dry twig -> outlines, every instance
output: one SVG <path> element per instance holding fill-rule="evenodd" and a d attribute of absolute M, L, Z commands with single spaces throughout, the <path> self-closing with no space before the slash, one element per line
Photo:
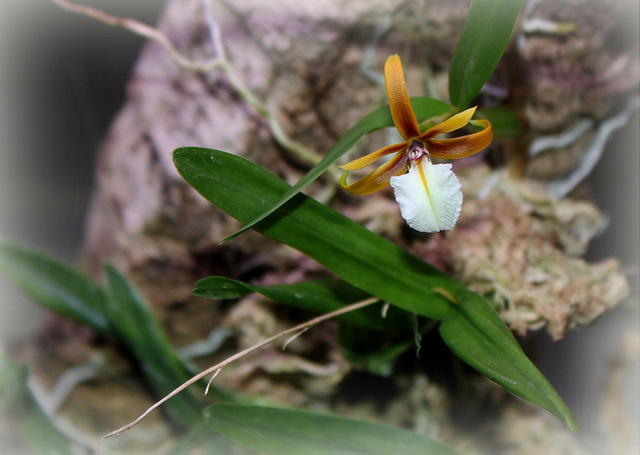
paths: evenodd
<path fill-rule="evenodd" d="M 208 0 L 204 0 L 206 21 L 211 31 L 211 37 L 217 55 L 213 58 L 205 61 L 194 61 L 181 54 L 160 30 L 133 19 L 114 16 L 89 6 L 74 4 L 65 0 L 51 0 L 57 5 L 70 12 L 95 19 L 110 26 L 121 27 L 137 35 L 153 41 L 162 46 L 176 64 L 183 69 L 206 73 L 216 69 L 222 70 L 227 78 L 229 83 L 240 97 L 252 107 L 265 119 L 276 142 L 284 149 L 311 164 L 316 164 L 323 158 L 320 154 L 291 139 L 284 131 L 273 112 L 251 92 L 238 76 L 226 55 L 219 27 L 213 19 L 210 6 Z M 341 174 L 336 168 L 330 168 L 328 171 L 337 182 Z"/>
<path fill-rule="evenodd" d="M 117 435 L 134 427 L 149 414 L 168 400 L 206 376 L 213 373 L 215 378 L 222 368 L 247 355 L 285 336 L 308 330 L 309 328 L 322 322 L 352 311 L 359 310 L 380 300 L 376 298 L 371 298 L 366 300 L 352 304 L 335 311 L 322 315 L 272 336 L 255 345 L 248 348 L 209 368 L 196 375 L 178 387 L 170 393 L 147 409 L 143 414 L 133 421 L 107 434 L 101 438 L 98 444 L 98 455 L 101 444 L 108 438 Z"/>

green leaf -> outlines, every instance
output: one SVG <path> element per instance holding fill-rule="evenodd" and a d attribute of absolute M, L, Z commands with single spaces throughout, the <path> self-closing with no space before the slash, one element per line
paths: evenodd
<path fill-rule="evenodd" d="M 414 351 L 416 357 L 420 357 L 420 343 L 422 336 L 437 326 L 439 321 L 423 318 L 411 313 L 409 320 L 404 321 L 408 326 L 410 330 L 396 331 L 388 331 L 381 333 L 350 326 L 339 326 L 339 343 L 343 354 L 353 366 L 365 369 L 378 376 L 388 377 L 393 373 L 393 369 L 400 356 L 410 349 Z"/>
<path fill-rule="evenodd" d="M 578 425 L 556 393 L 543 376 L 524 355 L 513 336 L 497 315 L 481 297 L 468 291 L 458 282 L 446 276 L 409 253 L 302 194 L 298 194 L 272 216 L 256 225 L 254 229 L 276 240 L 289 245 L 308 255 L 327 267 L 347 282 L 406 310 L 435 319 L 445 319 L 440 329 L 442 336 L 454 352 L 473 367 L 495 379 L 512 392 L 546 408 L 560 416 L 572 429 Z M 181 175 L 208 200 L 240 221 L 253 218 L 265 206 L 269 206 L 290 188 L 287 184 L 257 165 L 237 156 L 218 151 L 196 148 L 185 148 L 174 151 L 174 161 Z M 452 299 L 445 298 L 443 294 L 450 294 Z M 510 366 L 514 361 L 520 365 Z M 468 302 L 479 302 L 476 306 Z"/>
<path fill-rule="evenodd" d="M 526 356 L 517 342 L 498 315 L 482 297 L 472 292 L 464 290 L 457 294 L 458 305 L 443 320 L 438 329 L 444 341 L 457 356 L 471 366 L 503 386 L 511 392 L 554 413 L 572 430 L 578 429 L 578 423 L 557 393 L 538 369 Z"/>
<path fill-rule="evenodd" d="M 412 312 L 439 319 L 450 310 L 449 300 L 432 288 L 444 288 L 454 292 L 461 284 L 387 240 L 382 238 L 349 219 L 308 197 L 303 194 L 297 194 L 274 214 L 253 227 L 257 231 L 306 254 L 331 270 L 342 279 L 372 295 Z M 243 158 L 224 152 L 200 148 L 181 148 L 174 151 L 174 162 L 179 172 L 187 182 L 208 200 L 233 217 L 242 222 L 248 222 L 263 212 L 264 208 L 273 206 L 291 187 L 277 177 L 255 164 Z"/>
<path fill-rule="evenodd" d="M 415 345 L 409 330 L 402 332 L 374 332 L 357 327 L 340 325 L 338 334 L 339 343 L 343 355 L 349 362 L 351 366 L 357 369 L 364 369 L 373 374 L 384 377 L 389 377 L 393 372 L 394 366 L 399 356 Z"/>
<path fill-rule="evenodd" d="M 4 241 L 0 240 L 0 271 L 27 295 L 49 310 L 88 326 L 103 334 L 109 334 L 112 330 L 106 314 L 106 296 L 102 288 L 85 276 L 58 261 L 38 252 Z"/>
<path fill-rule="evenodd" d="M 523 128 L 518 118 L 517 111 L 507 106 L 500 105 L 491 107 L 479 109 L 476 114 L 476 117 L 488 120 L 491 124 L 495 138 L 512 138 L 520 136 L 522 134 Z"/>
<path fill-rule="evenodd" d="M 241 229 L 225 239 L 221 243 L 227 242 L 250 228 L 273 213 L 317 178 L 342 156 L 352 148 L 368 133 L 384 128 L 395 126 L 388 105 L 377 109 L 363 118 L 338 140 L 322 161 L 316 165 L 297 183 L 285 193 L 266 210 L 262 211 L 252 219 L 246 221 L 246 225 Z M 434 117 L 440 116 L 450 111 L 453 107 L 443 102 L 428 97 L 418 97 L 410 99 L 419 123 Z"/>
<path fill-rule="evenodd" d="M 109 315 L 120 337 L 138 361 L 157 396 L 165 396 L 191 377 L 187 370 L 175 353 L 151 311 L 144 300 L 128 281 L 113 266 L 106 264 L 105 270 L 111 294 L 108 307 Z M 175 396 L 167 402 L 167 409 L 174 420 L 187 426 L 199 421 L 202 405 L 187 391 Z"/>
<path fill-rule="evenodd" d="M 246 283 L 228 278 L 215 276 L 202 279 L 195 284 L 194 294 L 204 298 L 219 299 L 239 298 L 251 293 L 258 293 L 272 300 L 292 306 L 321 313 L 328 313 L 339 309 L 347 305 L 370 298 L 371 295 L 343 281 L 329 280 L 322 280 L 308 281 L 294 284 L 262 286 Z M 339 320 L 363 327 L 384 330 L 395 327 L 408 326 L 406 318 L 399 317 L 399 310 L 390 312 L 384 319 L 379 306 L 365 308 L 359 311 L 347 313 L 338 317 Z"/>
<path fill-rule="evenodd" d="M 342 322 L 339 332 L 340 345 L 345 356 L 352 364 L 367 369 L 373 373 L 382 376 L 389 376 L 397 357 L 414 345 L 411 334 L 411 323 L 414 316 L 395 307 L 388 309 L 383 319 L 380 306 L 371 306 L 360 310 L 342 315 L 336 319 Z M 215 299 L 238 298 L 254 292 L 281 303 L 321 313 L 327 313 L 370 297 L 370 295 L 342 281 L 330 280 L 317 280 L 285 285 L 258 286 L 222 277 L 209 277 L 196 282 L 194 294 L 202 297 Z"/>
<path fill-rule="evenodd" d="M 460 109 L 466 108 L 489 78 L 495 69 L 505 50 L 524 0 L 472 0 L 469 11 L 454 53 L 449 74 L 449 93 L 452 104 Z"/>
<path fill-rule="evenodd" d="M 226 405 L 214 405 L 204 411 L 205 418 L 214 430 L 235 441 L 266 455 L 327 455 L 332 454 L 351 455 L 456 455 L 454 450 L 438 442 L 403 429 L 335 416 L 302 411 L 250 406 Z"/>
<path fill-rule="evenodd" d="M 213 430 L 202 418 L 187 434 L 183 435 L 173 447 L 162 455 L 224 455 L 231 454 L 244 455 L 257 454 L 258 452 L 250 451 Z"/>
<path fill-rule="evenodd" d="M 65 436 L 59 432 L 44 413 L 27 385 L 28 374 L 26 368 L 17 366 L 10 357 L 0 352 L 0 414 L 7 414 L 12 420 L 16 422 L 32 454 L 37 455 L 66 455 L 74 452 Z"/>

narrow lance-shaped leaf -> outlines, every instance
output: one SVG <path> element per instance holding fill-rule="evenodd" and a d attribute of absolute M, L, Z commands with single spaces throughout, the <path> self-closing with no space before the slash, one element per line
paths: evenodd
<path fill-rule="evenodd" d="M 410 329 L 402 331 L 391 331 L 379 332 L 343 324 L 338 327 L 338 339 L 342 354 L 355 369 L 367 371 L 378 376 L 387 377 L 391 376 L 398 358 L 405 352 L 413 347 L 414 343 Z M 406 321 L 407 326 L 411 323 Z"/>
<path fill-rule="evenodd" d="M 383 128 L 395 126 L 388 106 L 384 106 L 372 112 L 363 118 L 346 133 L 341 137 L 323 159 L 316 165 L 299 181 L 270 206 L 252 219 L 247 221 L 245 227 L 223 240 L 223 243 L 232 239 L 249 229 L 275 211 L 321 175 L 342 156 L 356 145 L 366 134 Z M 434 99 L 425 97 L 418 97 L 410 99 L 418 121 L 422 122 L 445 114 L 453 109 L 450 105 Z"/>
<path fill-rule="evenodd" d="M 317 260 L 349 283 L 404 309 L 436 319 L 445 319 L 440 332 L 454 352 L 480 371 L 486 371 L 510 391 L 545 407 L 558 415 L 572 428 L 576 427 L 575 421 L 558 396 L 542 375 L 527 359 L 502 321 L 483 299 L 468 291 L 458 282 L 444 275 L 414 256 L 302 194 L 298 194 L 271 217 L 256 225 L 254 229 L 276 240 L 289 245 Z M 195 148 L 185 148 L 174 151 L 174 161 L 181 175 L 208 200 L 240 221 L 250 218 L 284 194 L 290 187 L 272 174 L 245 159 L 219 151 Z M 507 363 L 529 362 L 525 369 L 507 369 Z M 478 298 L 477 311 L 467 302 Z M 469 330 L 469 340 L 456 333 Z M 476 356 L 484 347 L 489 355 Z"/>
<path fill-rule="evenodd" d="M 205 420 L 201 418 L 201 421 L 192 427 L 189 432 L 181 436 L 176 443 L 167 451 L 162 455 L 222 455 L 231 454 L 256 455 L 256 452 L 248 452 L 246 448 L 242 448 L 239 444 L 212 430 Z"/>
<path fill-rule="evenodd" d="M 215 276 L 217 277 L 208 277 L 198 281 L 195 286 L 194 294 L 206 298 L 218 299 L 239 298 L 251 293 L 258 293 L 274 301 L 300 308 L 323 313 L 334 311 L 345 306 L 371 297 L 371 295 L 343 281 L 331 280 L 317 280 L 291 284 L 262 286 L 246 283 L 228 278 Z M 383 319 L 379 305 L 365 308 L 357 312 L 350 312 L 338 317 L 341 321 L 367 328 L 382 330 L 401 327 L 405 328 L 409 327 L 405 313 L 398 309 L 389 311 Z"/>
<path fill-rule="evenodd" d="M 439 442 L 402 429 L 338 416 L 276 408 L 250 406 L 228 405 L 209 406 L 204 413 L 205 419 L 214 430 L 239 443 L 267 455 L 325 455 L 330 454 L 353 455 L 457 455 L 455 451 Z"/>
<path fill-rule="evenodd" d="M 58 431 L 43 411 L 27 384 L 28 373 L 26 368 L 17 366 L 10 357 L 0 351 L 0 415 L 7 414 L 17 425 L 32 454 L 37 455 L 65 455 L 73 453 L 71 446 L 65 436 Z"/>
<path fill-rule="evenodd" d="M 254 230 L 303 252 L 328 268 L 341 278 L 364 291 L 409 311 L 439 319 L 450 310 L 449 301 L 432 288 L 445 288 L 454 292 L 461 284 L 387 240 L 382 238 L 333 210 L 302 194 L 298 194 L 270 217 L 255 225 Z M 264 207 L 273 206 L 291 187 L 277 177 L 246 159 L 224 152 L 200 148 L 182 148 L 174 151 L 174 161 L 178 170 L 188 183 L 208 200 L 241 222 L 246 222 L 262 212 Z"/>
<path fill-rule="evenodd" d="M 108 307 L 110 316 L 122 340 L 131 351 L 139 363 L 158 396 L 164 396 L 190 378 L 186 368 L 181 362 L 171 347 L 159 324 L 141 296 L 126 279 L 112 265 L 106 265 L 105 270 L 111 294 Z M 191 425 L 199 420 L 202 407 L 194 397 L 188 392 L 184 392 L 166 402 L 170 415 L 178 422 L 185 425 Z"/>
<path fill-rule="evenodd" d="M 109 334 L 112 330 L 106 314 L 106 295 L 100 286 L 82 274 L 54 259 L 41 253 L 4 241 L 0 240 L 0 271 L 27 295 L 49 310 L 88 326 L 103 334 Z"/>
<path fill-rule="evenodd" d="M 494 136 L 494 138 L 502 139 L 518 137 L 522 134 L 523 128 L 518 118 L 518 115 L 516 110 L 510 107 L 502 105 L 497 105 L 495 106 L 479 109 L 476 113 L 478 118 L 485 119 L 491 123 Z"/>
<path fill-rule="evenodd" d="M 408 313 L 396 307 L 391 307 L 382 316 L 381 305 L 364 307 L 356 312 L 350 312 L 336 318 L 342 323 L 339 327 L 339 337 L 343 355 L 353 364 L 366 368 L 373 373 L 384 376 L 390 375 L 394 364 L 398 356 L 414 345 L 411 335 L 412 321 L 418 318 L 412 313 Z M 194 294 L 207 298 L 237 298 L 256 292 L 277 302 L 308 310 L 326 313 L 339 309 L 348 304 L 370 298 L 369 294 L 342 281 L 330 280 L 318 280 L 282 285 L 259 286 L 227 278 L 215 276 L 202 279 L 195 284 Z"/>
<path fill-rule="evenodd" d="M 464 109 L 470 103 L 490 77 L 504 53 L 524 0 L 472 0 L 469 11 L 454 53 L 449 74 L 449 93 L 452 104 L 460 109 Z"/>
<path fill-rule="evenodd" d="M 497 314 L 481 296 L 463 289 L 456 296 L 458 303 L 450 313 L 446 315 L 439 327 L 440 334 L 445 342 L 456 355 L 471 366 L 503 386 L 513 393 L 552 412 L 562 420 L 571 430 L 578 429 L 578 423 L 558 394 L 532 362 L 528 359 L 511 333 Z"/>

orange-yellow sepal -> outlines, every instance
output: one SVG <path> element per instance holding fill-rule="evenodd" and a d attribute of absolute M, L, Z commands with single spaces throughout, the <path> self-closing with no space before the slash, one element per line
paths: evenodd
<path fill-rule="evenodd" d="M 382 148 L 376 151 L 365 156 L 352 161 L 344 165 L 340 166 L 340 168 L 348 171 L 352 171 L 359 170 L 374 162 L 383 157 L 390 154 L 399 152 L 406 148 L 405 142 L 400 144 L 395 144 L 388 146 Z"/>
<path fill-rule="evenodd" d="M 477 123 L 485 127 L 484 129 L 475 133 L 459 137 L 447 139 L 430 139 L 426 141 L 429 154 L 433 157 L 447 159 L 457 159 L 467 157 L 479 152 L 488 146 L 491 142 L 493 138 L 492 125 L 486 120 L 478 120 Z"/>
<path fill-rule="evenodd" d="M 346 182 L 348 171 L 343 174 L 340 180 L 340 185 L 346 190 L 357 195 L 364 195 L 373 193 L 382 189 L 389 185 L 390 178 L 396 176 L 404 174 L 408 169 L 407 160 L 403 153 L 398 153 L 392 159 L 364 177 L 349 185 Z"/>
<path fill-rule="evenodd" d="M 393 120 L 396 127 L 404 139 L 408 140 L 416 137 L 420 135 L 419 126 L 415 114 L 411 105 L 406 86 L 400 57 L 396 54 L 389 56 L 385 64 L 385 85 L 390 108 Z"/>

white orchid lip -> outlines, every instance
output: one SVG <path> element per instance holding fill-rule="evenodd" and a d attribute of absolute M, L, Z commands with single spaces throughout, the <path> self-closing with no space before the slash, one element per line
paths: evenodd
<path fill-rule="evenodd" d="M 430 233 L 453 229 L 460 215 L 463 197 L 460 182 L 451 169 L 451 164 L 433 164 L 427 155 L 411 163 L 409 173 L 399 176 L 392 177 L 389 182 L 394 189 L 395 197 L 400 207 L 402 216 L 410 227 L 418 231 Z"/>

